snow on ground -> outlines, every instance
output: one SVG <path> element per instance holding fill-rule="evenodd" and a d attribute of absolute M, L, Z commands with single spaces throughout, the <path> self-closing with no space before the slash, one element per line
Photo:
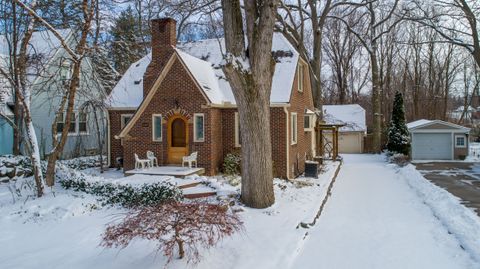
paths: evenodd
<path fill-rule="evenodd" d="M 473 210 L 462 205 L 460 199 L 456 197 L 447 191 L 435 185 L 423 177 L 419 171 L 417 171 L 413 165 L 409 165 L 404 168 L 400 169 L 400 173 L 412 189 L 416 191 L 421 200 L 431 208 L 432 212 L 456 239 L 467 252 L 478 261 L 480 262 L 480 219 Z"/>
<path fill-rule="evenodd" d="M 469 149 L 469 154 L 466 159 L 465 161 L 470 162 L 480 162 L 480 143 L 476 142 L 470 142 Z"/>
<path fill-rule="evenodd" d="M 453 199 L 412 171 L 413 167 L 400 168 L 393 164 L 386 164 L 384 155 L 345 155 L 345 161 L 333 189 L 333 193 L 315 227 L 311 229 L 309 235 L 302 246 L 297 250 L 298 256 L 289 268 L 363 268 L 367 269 L 384 268 L 394 269 L 415 268 L 480 268 L 478 251 L 479 225 L 478 218 L 471 216 L 464 218 L 458 216 L 466 212 L 452 203 Z"/>
<path fill-rule="evenodd" d="M 106 249 L 99 247 L 100 237 L 108 223 L 119 220 L 127 210 L 117 207 L 101 207 L 93 195 L 65 190 L 58 186 L 54 187 L 45 198 L 35 199 L 26 196 L 32 190 L 22 190 L 23 196 L 12 202 L 12 195 L 8 188 L 14 183 L 0 184 L 0 252 L 1 268 L 103 268 L 162 268 L 165 262 L 163 255 L 155 251 L 155 243 L 138 239 L 125 249 Z M 275 179 L 275 192 L 276 202 L 272 207 L 265 209 L 251 209 L 240 205 L 235 206 L 245 226 L 245 230 L 225 240 L 208 252 L 202 253 L 204 258 L 196 268 L 281 268 L 292 259 L 293 251 L 302 240 L 306 230 L 296 228 L 301 221 L 311 222 L 321 202 L 326 194 L 327 187 L 338 164 L 328 163 L 326 172 L 317 179 L 303 178 L 294 183 Z M 221 190 L 230 190 L 237 187 L 227 186 L 216 178 L 206 178 L 212 186 Z M 184 260 L 175 260 L 167 267 L 172 268 L 187 268 Z M 106 175 L 113 175 L 108 181 L 118 179 L 119 173 L 109 170 Z M 18 187 L 32 178 L 15 180 Z M 90 173 L 95 173 L 95 169 L 89 169 Z"/>

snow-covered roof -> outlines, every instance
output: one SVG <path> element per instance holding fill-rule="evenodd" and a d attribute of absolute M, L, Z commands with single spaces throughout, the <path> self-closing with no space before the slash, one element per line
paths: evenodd
<path fill-rule="evenodd" d="M 210 63 L 197 58 L 185 53 L 178 49 L 176 49 L 178 54 L 193 76 L 205 93 L 210 101 L 217 104 L 221 103 L 226 99 L 223 92 L 220 89 L 217 79 Z"/>
<path fill-rule="evenodd" d="M 324 115 L 324 120 L 329 124 L 339 124 L 343 123 L 346 125 L 338 129 L 342 132 L 348 132 L 367 131 L 366 124 L 366 113 L 364 108 L 357 104 L 351 104 L 347 105 L 323 105 Z"/>
<path fill-rule="evenodd" d="M 141 59 L 131 65 L 113 89 L 111 93 L 108 98 L 108 102 L 111 107 L 133 108 L 137 108 L 143 100 L 143 76 L 145 72 L 147 67 L 151 60 L 151 52 Z"/>
<path fill-rule="evenodd" d="M 225 50 L 224 39 L 221 38 L 217 39 L 209 39 L 178 44 L 176 51 L 189 70 L 200 85 L 211 102 L 215 104 L 236 103 L 229 83 L 228 83 L 221 67 Z M 272 51 L 276 57 L 276 61 L 275 70 L 272 82 L 271 103 L 289 103 L 296 69 L 299 58 L 298 53 L 285 38 L 281 33 L 273 33 Z M 143 75 L 147 67 L 151 60 L 151 53 L 140 60 L 130 66 L 130 67 L 112 91 L 110 98 L 110 107 L 138 107 L 142 101 L 143 97 Z"/>
<path fill-rule="evenodd" d="M 417 128 L 417 127 L 429 124 L 432 122 L 431 120 L 421 119 L 413 122 L 407 123 L 407 128 L 410 129 Z"/>
<path fill-rule="evenodd" d="M 474 112 L 477 110 L 474 107 L 470 106 L 467 107 L 467 112 Z M 466 106 L 460 106 L 456 109 L 454 110 L 457 112 L 463 112 L 465 107 Z"/>
<path fill-rule="evenodd" d="M 470 128 L 469 128 L 459 125 L 453 123 L 447 122 L 440 120 L 433 120 L 421 119 L 413 122 L 407 123 L 407 128 L 411 131 L 421 127 L 425 127 L 429 125 L 435 124 L 439 124 L 451 127 L 453 128 L 452 130 L 458 129 L 456 131 L 461 130 L 466 132 L 470 132 Z M 444 129 L 448 129 L 450 128 L 446 128 Z"/>

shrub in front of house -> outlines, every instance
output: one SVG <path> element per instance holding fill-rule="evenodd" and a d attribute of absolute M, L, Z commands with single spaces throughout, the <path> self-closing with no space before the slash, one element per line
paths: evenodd
<path fill-rule="evenodd" d="M 162 182 L 150 184 L 144 184 L 138 187 L 101 182 L 88 182 L 80 174 L 80 178 L 73 178 L 63 179 L 59 181 L 60 185 L 66 189 L 83 192 L 94 195 L 99 196 L 99 201 L 104 205 L 115 205 L 117 204 L 126 207 L 151 206 L 169 201 L 180 201 L 183 197 L 181 190 L 172 184 L 167 182 Z"/>
<path fill-rule="evenodd" d="M 226 175 L 239 175 L 241 171 L 241 156 L 239 152 L 231 152 L 233 153 L 228 153 L 225 157 L 223 163 L 223 173 Z"/>

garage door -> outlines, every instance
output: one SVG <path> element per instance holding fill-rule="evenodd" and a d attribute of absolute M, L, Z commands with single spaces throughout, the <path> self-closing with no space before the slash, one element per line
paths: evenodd
<path fill-rule="evenodd" d="M 414 133 L 412 137 L 412 158 L 416 160 L 447 160 L 452 159 L 452 138 L 450 133 Z"/>

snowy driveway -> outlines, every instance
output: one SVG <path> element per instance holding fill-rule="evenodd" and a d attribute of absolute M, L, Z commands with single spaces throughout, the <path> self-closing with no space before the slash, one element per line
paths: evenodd
<path fill-rule="evenodd" d="M 416 194 L 396 171 L 393 165 L 385 163 L 384 157 L 371 155 L 347 155 L 334 187 L 332 195 L 316 225 L 309 230 L 309 234 L 290 268 L 346 268 L 370 269 L 379 268 L 383 269 L 428 268 L 444 269 L 465 268 L 480 268 L 466 251 L 461 248 L 459 243 L 433 214 L 431 210 Z"/>

